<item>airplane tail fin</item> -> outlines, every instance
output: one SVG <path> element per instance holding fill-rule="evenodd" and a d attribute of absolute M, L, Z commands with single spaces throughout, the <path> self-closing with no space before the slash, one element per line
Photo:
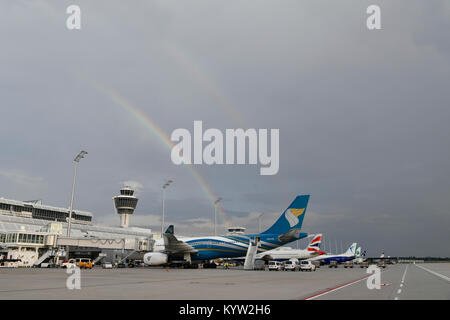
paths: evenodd
<path fill-rule="evenodd" d="M 165 234 L 174 234 L 174 227 L 173 225 L 169 225 L 165 232 Z"/>
<path fill-rule="evenodd" d="M 345 253 L 345 254 L 350 255 L 355 255 L 356 251 L 356 247 L 357 243 L 352 243 L 352 244 L 347 250 Z"/>
<path fill-rule="evenodd" d="M 318 252 L 320 252 L 320 246 L 322 239 L 322 234 L 316 234 L 313 238 L 309 244 L 307 248 L 307 251 Z"/>
<path fill-rule="evenodd" d="M 293 230 L 295 231 L 300 230 L 302 225 L 310 195 L 300 195 L 302 196 L 297 196 L 294 200 L 273 225 L 268 229 L 261 233 L 266 234 L 276 234 L 280 235 L 285 234 Z"/>

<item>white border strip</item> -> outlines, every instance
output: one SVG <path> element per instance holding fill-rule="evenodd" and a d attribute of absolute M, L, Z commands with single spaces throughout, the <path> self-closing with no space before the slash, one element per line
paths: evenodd
<path fill-rule="evenodd" d="M 450 282 L 450 278 L 448 277 L 431 270 L 422 266 L 416 264 L 416 266 L 428 272 L 445 280 L 449 282 Z"/>

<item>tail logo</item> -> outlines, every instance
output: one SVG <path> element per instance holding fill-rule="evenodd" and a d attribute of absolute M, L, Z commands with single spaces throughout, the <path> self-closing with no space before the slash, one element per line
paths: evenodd
<path fill-rule="evenodd" d="M 290 226 L 291 228 L 299 223 L 299 221 L 298 217 L 304 213 L 305 209 L 306 208 L 298 209 L 291 208 L 286 211 L 285 216 Z"/>

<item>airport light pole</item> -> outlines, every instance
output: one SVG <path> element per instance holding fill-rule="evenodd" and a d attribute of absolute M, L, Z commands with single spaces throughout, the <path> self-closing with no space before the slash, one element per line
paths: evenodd
<path fill-rule="evenodd" d="M 170 179 L 166 181 L 162 187 L 162 213 L 161 230 L 161 237 L 163 236 L 164 228 L 164 224 L 165 206 L 165 189 L 170 186 L 170 184 L 174 181 Z"/>
<path fill-rule="evenodd" d="M 219 197 L 220 198 L 217 198 L 214 202 L 214 236 L 218 235 L 217 234 L 216 226 L 217 222 L 217 207 L 218 203 L 223 199 Z"/>
<path fill-rule="evenodd" d="M 74 191 L 76 179 L 77 166 L 80 160 L 87 154 L 88 154 L 86 151 L 82 150 L 77 155 L 74 160 L 74 170 L 73 179 L 72 190 L 70 206 L 69 213 L 69 217 L 67 231 L 67 237 L 70 237 L 71 229 L 71 224 L 73 207 L 74 193 Z M 66 254 L 67 260 L 69 257 L 69 246 L 67 246 L 66 250 Z"/>

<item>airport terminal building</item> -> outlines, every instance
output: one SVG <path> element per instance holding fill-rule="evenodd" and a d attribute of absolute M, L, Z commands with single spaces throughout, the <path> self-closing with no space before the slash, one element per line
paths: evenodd
<path fill-rule="evenodd" d="M 138 256 L 142 252 L 151 251 L 154 241 L 151 229 L 137 228 L 128 226 L 132 214 L 137 204 L 137 199 L 133 195 L 133 190 L 128 187 L 124 187 L 119 196 L 113 198 L 118 213 L 121 217 L 121 227 L 112 227 L 96 225 L 93 222 L 93 214 L 87 211 L 73 210 L 72 215 L 70 237 L 66 235 L 69 218 L 69 209 L 43 205 L 41 201 L 22 201 L 0 198 L 0 266 L 17 267 L 36 266 L 47 260 L 67 259 L 65 250 L 69 247 L 69 257 L 87 257 L 98 260 L 103 259 L 111 262 L 118 261 L 130 256 Z M 122 222 L 126 217 L 126 224 Z"/>

